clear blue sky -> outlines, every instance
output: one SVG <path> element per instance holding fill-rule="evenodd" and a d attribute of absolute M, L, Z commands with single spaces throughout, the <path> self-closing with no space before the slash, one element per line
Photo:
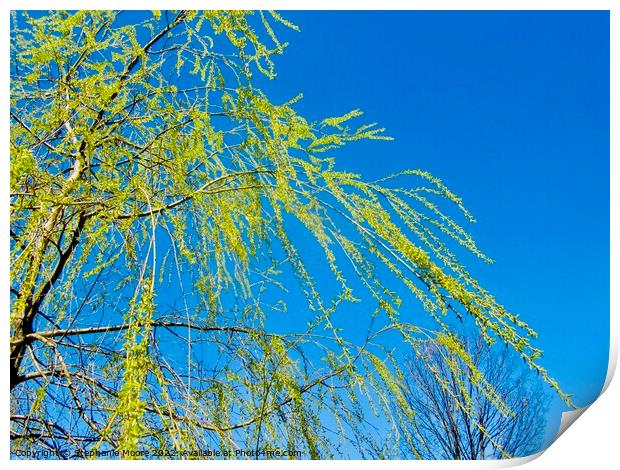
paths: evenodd
<path fill-rule="evenodd" d="M 581 407 L 593 401 L 602 387 L 607 368 L 609 344 L 609 15 L 605 12 L 288 12 L 284 15 L 301 27 L 301 33 L 285 32 L 282 36 L 291 43 L 284 56 L 277 61 L 278 79 L 263 86 L 275 101 L 288 99 L 301 91 L 305 97 L 297 108 L 310 119 L 336 115 L 357 107 L 364 109 L 367 120 L 384 125 L 396 141 L 358 144 L 338 152 L 338 167 L 358 172 L 370 179 L 407 168 L 422 168 L 443 179 L 460 196 L 479 222 L 469 228 L 484 252 L 496 261 L 493 265 L 469 264 L 474 274 L 509 308 L 531 324 L 541 334 L 536 344 L 545 351 L 542 363 Z M 555 400 L 546 436 L 555 435 L 563 407 Z"/>

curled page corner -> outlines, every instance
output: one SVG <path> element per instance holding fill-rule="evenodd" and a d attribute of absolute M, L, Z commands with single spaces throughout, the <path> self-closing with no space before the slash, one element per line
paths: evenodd
<path fill-rule="evenodd" d="M 554 441 L 558 439 L 589 407 L 589 405 L 584 407 L 562 413 L 561 421 L 556 435 Z"/>
<path fill-rule="evenodd" d="M 494 468 L 510 468 L 519 466 L 524 465 L 536 459 L 544 453 L 546 449 L 543 450 L 527 456 L 519 457 L 515 457 L 508 459 L 502 460 L 498 460 L 494 461 L 495 463 Z"/>
<path fill-rule="evenodd" d="M 618 344 L 614 337 L 614 329 L 610 327 L 610 349 L 607 372 L 604 384 L 598 396 L 599 398 L 607 389 L 615 373 L 617 363 L 618 351 Z M 561 421 L 556 435 L 553 441 L 556 441 L 592 404 L 591 402 L 589 405 L 573 410 L 567 411 L 562 413 Z"/>
<path fill-rule="evenodd" d="M 517 457 L 504 460 L 497 460 L 496 463 L 495 468 L 507 468 L 514 467 L 526 464 L 538 458 L 572 425 L 589 407 L 589 405 L 584 407 L 562 413 L 560 424 L 556 436 L 550 444 L 538 452 L 524 457 Z"/>

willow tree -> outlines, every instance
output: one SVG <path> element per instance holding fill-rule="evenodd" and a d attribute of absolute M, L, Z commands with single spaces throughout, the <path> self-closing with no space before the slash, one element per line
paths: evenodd
<path fill-rule="evenodd" d="M 486 384 L 450 330 L 453 318 L 469 318 L 488 342 L 504 341 L 561 393 L 537 359 L 542 353 L 530 343 L 536 332 L 494 300 L 456 258 L 452 244 L 486 259 L 455 218 L 472 219 L 457 197 L 432 175 L 416 169 L 367 183 L 359 175 L 335 170 L 333 157 L 347 142 L 389 138 L 374 124 L 359 124 L 360 110 L 311 122 L 294 111 L 298 98 L 275 104 L 257 86 L 257 76 L 275 77 L 273 57 L 286 49 L 276 36 L 279 29 L 297 27 L 276 13 L 227 11 L 130 13 L 82 11 L 13 14 L 11 38 L 11 315 L 10 368 L 12 449 L 45 449 L 61 457 L 84 457 L 115 450 L 123 456 L 181 457 L 216 447 L 226 456 L 243 457 L 238 451 L 289 449 L 294 457 L 321 458 L 351 453 L 362 456 L 389 456 L 395 441 L 415 442 L 413 432 L 398 424 L 414 417 L 405 405 L 393 413 L 392 403 L 405 404 L 393 338 L 414 351 L 429 336 L 437 336 L 468 365 L 478 387 Z M 344 306 L 361 300 L 355 312 L 366 312 L 369 324 L 365 338 L 352 340 L 338 315 Z M 331 279 L 318 278 L 308 265 L 309 239 L 320 252 Z M 418 303 L 404 309 L 394 286 L 399 283 Z M 286 303 L 305 306 L 285 315 Z"/>

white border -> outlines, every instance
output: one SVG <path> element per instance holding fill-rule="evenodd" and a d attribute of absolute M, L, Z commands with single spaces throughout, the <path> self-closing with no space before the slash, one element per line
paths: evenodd
<path fill-rule="evenodd" d="M 0 77 L 0 86 L 3 91 L 1 127 L 4 155 L 0 159 L 1 199 L 5 201 L 4 209 L 0 213 L 0 227 L 6 238 L 0 245 L 0 259 L 5 260 L 4 269 L 0 269 L 0 312 L 4 312 L 1 344 L 6 352 L 9 347 L 8 328 L 9 296 L 9 248 L 8 237 L 9 215 L 9 146 L 8 142 L 9 124 L 8 102 L 9 92 L 9 9 L 120 9 L 219 8 L 250 9 L 264 8 L 286 10 L 302 9 L 313 10 L 354 9 L 473 10 L 610 10 L 611 34 L 610 64 L 611 104 L 610 127 L 611 131 L 610 194 L 610 282 L 611 290 L 610 347 L 609 366 L 602 396 L 581 416 L 579 426 L 573 427 L 541 454 L 527 458 L 501 462 L 472 462 L 392 461 L 384 463 L 375 461 L 358 462 L 354 464 L 368 468 L 375 465 L 405 468 L 424 466 L 454 466 L 474 468 L 498 468 L 528 463 L 528 468 L 536 469 L 557 468 L 609 468 L 609 462 L 618 462 L 616 420 L 620 414 L 620 387 L 617 380 L 610 386 L 617 362 L 619 323 L 617 286 L 620 286 L 618 241 L 620 237 L 620 213 L 618 125 L 618 57 L 620 10 L 615 2 L 594 0 L 584 1 L 572 0 L 560 1 L 538 0 L 505 1 L 494 0 L 459 1 L 455 0 L 413 1 L 383 0 L 379 3 L 360 0 L 266 1 L 219 0 L 213 1 L 177 0 L 173 2 L 157 0 L 145 1 L 109 0 L 105 2 L 88 0 L 64 0 L 56 1 L 26 0 L 4 2 L 0 33 L 4 46 L 4 69 Z M 0 415 L 6 434 L 0 440 L 0 458 L 9 459 L 8 419 L 9 392 L 5 379 L 0 389 Z M 207 465 L 218 468 L 249 464 L 245 462 L 220 461 L 200 462 L 185 465 Z M 334 468 L 341 465 L 339 461 L 322 461 L 318 462 L 296 462 L 295 466 L 329 467 Z M 9 461 L 16 466 L 33 465 L 37 467 L 62 465 L 58 462 Z M 268 466 L 290 465 L 284 462 L 252 461 L 252 468 Z M 8 377 L 8 362 L 3 360 L 0 364 L 0 377 Z M 176 462 L 157 461 L 147 464 L 159 467 L 176 464 Z M 109 465 L 108 461 L 95 461 L 91 465 Z M 122 462 L 123 467 L 133 463 Z M 78 465 L 70 462 L 64 465 Z"/>

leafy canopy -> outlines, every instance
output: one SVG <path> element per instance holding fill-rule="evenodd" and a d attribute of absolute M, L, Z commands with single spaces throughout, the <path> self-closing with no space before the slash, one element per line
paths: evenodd
<path fill-rule="evenodd" d="M 278 28 L 298 28 L 276 13 L 229 11 L 126 13 L 103 11 L 58 12 L 39 14 L 13 13 L 11 44 L 11 351 L 12 431 L 14 448 L 36 445 L 79 457 L 92 450 L 119 449 L 130 453 L 143 449 L 193 450 L 215 445 L 223 449 L 296 448 L 313 458 L 354 450 L 363 456 L 390 456 L 393 440 L 416 441 L 403 424 L 415 418 L 401 391 L 402 372 L 389 335 L 415 350 L 431 336 L 468 365 L 476 383 L 486 386 L 450 326 L 453 318 L 469 318 L 489 343 L 499 340 L 518 351 L 526 363 L 568 400 L 537 360 L 542 353 L 529 342 L 536 332 L 495 300 L 462 266 L 450 244 L 488 261 L 454 216 L 474 221 L 456 196 L 438 178 L 416 169 L 368 182 L 359 175 L 335 170 L 335 150 L 353 141 L 390 139 L 376 124 L 358 124 L 361 110 L 310 122 L 294 110 L 300 96 L 276 105 L 256 85 L 258 76 L 275 77 L 274 58 L 287 47 L 275 35 Z M 371 322 L 364 341 L 352 341 L 334 321 L 342 304 L 373 298 L 358 307 L 370 311 Z M 284 309 L 287 289 L 300 290 L 307 306 L 296 314 L 304 328 L 282 332 L 271 320 Z M 326 290 L 310 271 L 301 235 L 314 239 L 332 275 Z M 416 308 L 404 308 L 391 285 L 401 283 L 418 302 Z M 384 416 L 389 439 L 375 437 L 368 415 Z M 429 328 L 420 324 L 420 313 L 427 312 Z M 391 403 L 403 405 L 395 413 Z"/>

